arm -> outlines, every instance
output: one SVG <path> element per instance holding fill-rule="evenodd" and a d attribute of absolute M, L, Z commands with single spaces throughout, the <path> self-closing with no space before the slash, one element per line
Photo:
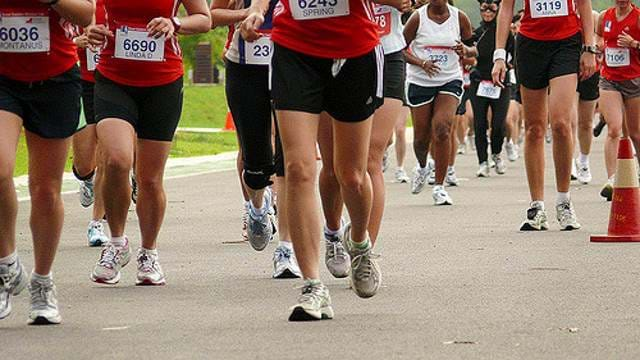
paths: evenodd
<path fill-rule="evenodd" d="M 414 40 L 416 36 L 420 21 L 420 16 L 418 12 L 415 12 L 408 21 L 404 28 L 403 33 L 405 40 L 407 44 L 407 48 L 404 51 L 405 58 L 408 63 L 419 67 L 423 69 L 429 76 L 433 76 L 438 73 L 440 69 L 433 61 L 425 60 L 421 59 L 416 56 L 410 51 L 409 46 Z"/>
<path fill-rule="evenodd" d="M 470 19 L 468 17 L 463 11 L 459 11 L 459 18 L 461 37 L 462 42 L 458 42 L 454 49 L 461 57 L 478 57 L 478 52 L 476 46 L 468 46 L 465 44 L 469 44 L 474 35 Z"/>
<path fill-rule="evenodd" d="M 241 31 L 242 37 L 247 41 L 251 42 L 257 40 L 261 35 L 257 32 L 264 22 L 264 16 L 267 12 L 269 8 L 269 0 L 252 0 L 246 19 L 242 22 Z"/>
<path fill-rule="evenodd" d="M 507 42 L 510 32 L 510 26 L 513 16 L 513 12 L 515 4 L 515 0 L 503 0 L 500 11 L 498 15 L 496 34 L 496 49 L 494 52 L 494 66 L 492 72 L 492 76 L 494 84 L 503 88 L 507 70 L 506 61 L 506 48 Z"/>
<path fill-rule="evenodd" d="M 186 10 L 188 16 L 178 19 L 180 26 L 176 30 L 176 25 L 173 19 L 158 17 L 151 20 L 147 26 L 150 37 L 160 38 L 164 36 L 168 38 L 173 36 L 177 33 L 187 35 L 209 32 L 211 25 L 211 17 L 206 0 L 181 0 Z"/>
<path fill-rule="evenodd" d="M 211 4 L 211 21 L 212 19 L 211 27 L 212 29 L 221 26 L 226 26 L 234 24 L 242 21 L 246 18 L 249 13 L 249 8 L 239 10 L 230 8 L 234 2 L 233 0 L 213 0 Z"/>
<path fill-rule="evenodd" d="M 592 6 L 590 0 L 578 0 L 577 3 L 578 11 L 581 16 L 580 18 L 582 27 L 583 41 L 585 45 L 590 46 L 595 45 L 594 36 L 594 24 Z M 583 52 L 580 61 L 580 79 L 584 80 L 590 77 L 595 73 L 596 63 L 595 54 L 587 52 Z"/>
<path fill-rule="evenodd" d="M 95 8 L 94 3 L 90 0 L 40 0 L 41 3 L 48 4 L 63 18 L 76 25 L 84 27 L 89 26 L 94 15 Z"/>

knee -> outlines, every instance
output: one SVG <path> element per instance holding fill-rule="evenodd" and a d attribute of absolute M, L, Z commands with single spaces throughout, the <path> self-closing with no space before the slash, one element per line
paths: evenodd
<path fill-rule="evenodd" d="M 588 120 L 590 121 L 579 121 L 578 126 L 579 130 L 587 132 L 591 132 L 592 130 L 592 126 L 591 119 Z"/>
<path fill-rule="evenodd" d="M 38 207 L 43 208 L 51 208 L 55 207 L 60 198 L 60 184 L 56 181 L 48 181 L 46 182 L 40 182 L 30 183 L 29 187 L 32 204 L 38 204 Z"/>
<path fill-rule="evenodd" d="M 311 163 L 300 160 L 286 160 L 286 167 L 285 171 L 288 185 L 289 184 L 314 183 L 315 179 L 315 174 L 314 167 L 316 166 L 315 162 Z"/>
<path fill-rule="evenodd" d="M 245 168 L 243 172 L 243 178 L 246 185 L 250 188 L 254 190 L 260 190 L 265 188 L 273 184 L 271 180 L 271 176 L 274 172 L 272 167 L 265 167 L 261 168 L 255 168 L 251 169 Z"/>
<path fill-rule="evenodd" d="M 526 128 L 526 136 L 528 139 L 535 140 L 539 140 L 543 139 L 546 133 L 546 126 L 542 124 L 539 125 L 537 124 L 533 125 L 528 125 Z"/>
<path fill-rule="evenodd" d="M 112 151 L 104 154 L 104 158 L 103 159 L 105 168 L 105 172 L 110 174 L 117 173 L 127 173 L 131 170 L 133 165 L 133 161 L 132 156 L 124 152 L 120 151 Z"/>
<path fill-rule="evenodd" d="M 572 131 L 571 124 L 568 122 L 564 122 L 560 121 L 555 123 L 551 125 L 551 127 L 553 135 L 555 138 L 570 138 L 572 135 Z"/>
<path fill-rule="evenodd" d="M 610 126 L 608 123 L 607 130 L 607 137 L 611 139 L 616 139 L 620 138 L 622 134 L 622 130 L 621 127 L 617 126 Z"/>
<path fill-rule="evenodd" d="M 354 191 L 359 192 L 363 188 L 366 175 L 366 171 L 361 171 L 354 169 L 348 169 L 350 170 L 338 171 L 338 180 L 341 186 L 341 188 L 347 191 Z M 381 166 L 381 164 L 378 165 Z"/>
<path fill-rule="evenodd" d="M 445 142 L 449 141 L 450 136 L 451 132 L 451 124 L 449 124 L 443 121 L 438 121 L 435 126 L 434 131 L 434 137 L 435 141 L 440 142 Z"/>
<path fill-rule="evenodd" d="M 136 179 L 138 188 L 142 193 L 142 191 L 155 194 L 164 192 L 163 181 L 162 177 L 158 177 L 148 178 L 144 176 L 138 176 Z"/>

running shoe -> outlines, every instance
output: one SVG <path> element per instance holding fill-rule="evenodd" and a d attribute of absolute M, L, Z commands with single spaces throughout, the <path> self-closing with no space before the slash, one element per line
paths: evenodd
<path fill-rule="evenodd" d="M 395 179 L 397 183 L 407 183 L 411 180 L 403 168 L 398 168 L 395 172 Z"/>
<path fill-rule="evenodd" d="M 606 121 L 605 121 L 603 116 L 600 114 L 599 122 L 598 123 L 593 129 L 593 136 L 595 137 L 599 137 L 603 130 L 606 125 Z"/>
<path fill-rule="evenodd" d="M 589 164 L 583 164 L 578 160 L 580 159 L 576 159 L 575 162 L 575 166 L 577 170 L 577 172 L 576 177 L 579 182 L 583 184 L 589 184 L 592 180 L 592 176 L 590 171 Z"/>
<path fill-rule="evenodd" d="M 105 226 L 106 222 L 102 220 L 92 220 L 88 226 L 87 235 L 88 243 L 90 247 L 98 247 L 102 246 L 108 242 L 109 238 L 106 234 L 105 230 Z"/>
<path fill-rule="evenodd" d="M 614 179 L 613 177 L 609 179 L 608 179 L 604 186 L 603 187 L 600 192 L 600 195 L 608 201 L 612 201 L 613 195 L 613 191 Z"/>
<path fill-rule="evenodd" d="M 561 231 L 569 231 L 581 229 L 581 225 L 578 223 L 575 211 L 570 201 L 567 201 L 556 205 L 557 215 L 557 219 L 560 225 Z"/>
<path fill-rule="evenodd" d="M 578 170 L 575 161 L 572 161 L 571 176 L 571 181 L 576 181 L 578 178 Z"/>
<path fill-rule="evenodd" d="M 275 226 L 272 214 L 268 210 L 264 211 L 262 215 L 258 215 L 254 214 L 254 210 L 250 208 L 248 222 L 248 236 L 249 242 L 253 249 L 257 251 L 262 251 L 266 248 L 273 237 Z M 265 209 L 271 209 L 271 200 L 272 196 L 271 192 L 268 188 L 264 193 L 264 197 L 263 199 Z"/>
<path fill-rule="evenodd" d="M 116 284 L 119 282 L 121 275 L 120 270 L 126 266 L 129 262 L 131 257 L 128 238 L 124 246 L 116 246 L 110 243 L 106 244 L 101 253 L 100 258 L 91 275 L 91 280 L 97 283 L 108 284 Z"/>
<path fill-rule="evenodd" d="M 464 143 L 460 143 L 457 148 L 457 154 L 460 155 L 464 155 L 466 152 L 466 144 Z"/>
<path fill-rule="evenodd" d="M 481 163 L 478 170 L 476 174 L 477 177 L 484 178 L 488 178 L 490 175 L 490 168 L 488 162 L 487 163 L 486 161 Z"/>
<path fill-rule="evenodd" d="M 303 321 L 311 321 L 332 319 L 335 316 L 331 304 L 331 298 L 328 289 L 320 282 L 315 283 L 306 283 L 302 288 L 302 293 L 298 299 L 298 303 L 291 308 L 291 314 L 288 320 L 294 322 Z"/>
<path fill-rule="evenodd" d="M 131 193 L 131 198 L 134 204 L 137 204 L 138 190 L 138 186 L 135 172 L 132 171 L 130 176 L 132 192 Z"/>
<path fill-rule="evenodd" d="M 89 179 L 85 180 L 79 180 L 79 195 L 80 203 L 82 207 L 87 208 L 93 205 L 95 199 L 94 184 L 95 175 Z"/>
<path fill-rule="evenodd" d="M 297 263 L 294 252 L 291 248 L 282 245 L 277 247 L 275 251 L 273 256 L 273 260 L 274 270 L 272 275 L 274 279 L 286 279 L 301 278 L 302 276 L 301 271 Z"/>
<path fill-rule="evenodd" d="M 5 318 L 12 312 L 11 300 L 11 296 L 17 296 L 24 290 L 28 283 L 28 279 L 23 266 L 18 258 L 13 264 L 7 265 L 0 265 L 0 320 Z"/>
<path fill-rule="evenodd" d="M 345 249 L 343 243 L 345 225 L 340 226 L 343 230 L 334 235 L 330 235 L 325 232 L 324 235 L 326 251 L 325 252 L 325 264 L 330 273 L 336 278 L 344 278 L 348 276 L 351 268 L 350 266 L 351 258 L 347 251 Z"/>
<path fill-rule="evenodd" d="M 382 276 L 380 269 L 375 260 L 378 256 L 372 254 L 371 244 L 367 249 L 359 249 L 355 247 L 351 239 L 351 223 L 345 228 L 344 241 L 345 247 L 351 257 L 351 266 L 352 270 L 350 279 L 352 288 L 357 295 L 362 298 L 369 298 L 375 296 L 381 285 Z"/>
<path fill-rule="evenodd" d="M 44 280 L 36 280 L 32 278 L 30 282 L 29 289 L 31 301 L 31 307 L 29 315 L 29 325 L 45 325 L 60 324 L 62 320 L 58 308 L 58 303 L 56 297 L 56 288 L 53 281 L 51 278 Z"/>
<path fill-rule="evenodd" d="M 385 150 L 383 155 L 382 168 L 383 173 L 386 172 L 389 166 L 389 148 L 388 146 Z"/>
<path fill-rule="evenodd" d="M 158 255 L 157 251 L 151 251 L 141 248 L 139 248 L 137 256 L 137 271 L 136 286 L 161 286 L 166 284 L 166 280 L 163 272 L 158 260 Z"/>
<path fill-rule="evenodd" d="M 449 186 L 458 186 L 458 180 L 455 169 L 454 167 L 450 167 L 445 178 L 445 183 Z"/>
<path fill-rule="evenodd" d="M 434 201 L 434 205 L 438 206 L 449 205 L 453 205 L 453 202 L 447 191 L 445 190 L 444 186 L 435 186 L 432 192 L 432 196 Z"/>
<path fill-rule="evenodd" d="M 519 157 L 517 146 L 511 142 L 507 142 L 505 145 L 505 149 L 507 154 L 507 157 L 510 162 L 515 162 Z"/>
<path fill-rule="evenodd" d="M 411 192 L 415 195 L 421 193 L 425 186 L 430 173 L 428 166 L 426 168 L 422 168 L 417 164 L 414 170 L 412 182 L 412 187 Z"/>
<path fill-rule="evenodd" d="M 428 177 L 427 182 L 430 185 L 435 185 L 436 181 L 436 173 L 435 169 L 432 169 Z"/>
<path fill-rule="evenodd" d="M 492 160 L 495 164 L 495 172 L 499 175 L 504 175 L 506 172 L 506 165 L 502 158 L 500 154 L 493 154 L 492 156 Z"/>
<path fill-rule="evenodd" d="M 520 231 L 544 231 L 549 229 L 546 211 L 538 207 L 530 207 L 527 211 L 526 219 L 520 227 Z"/>

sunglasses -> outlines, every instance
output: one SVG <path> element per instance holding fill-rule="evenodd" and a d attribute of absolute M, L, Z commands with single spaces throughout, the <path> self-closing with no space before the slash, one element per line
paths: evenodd
<path fill-rule="evenodd" d="M 486 12 L 488 11 L 493 13 L 497 13 L 497 7 L 491 6 L 481 6 L 480 8 L 481 12 Z"/>

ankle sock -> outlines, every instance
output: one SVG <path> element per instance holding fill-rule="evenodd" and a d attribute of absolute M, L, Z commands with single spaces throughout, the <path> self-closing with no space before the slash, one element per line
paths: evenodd
<path fill-rule="evenodd" d="M 304 283 L 305 286 L 315 286 L 320 285 L 323 283 L 318 279 L 313 279 L 305 278 Z"/>
<path fill-rule="evenodd" d="M 367 250 L 371 248 L 371 242 L 369 238 L 366 239 L 366 240 L 360 243 L 355 242 L 351 241 L 351 246 L 356 249 L 359 250 Z"/>
<path fill-rule="evenodd" d="M 530 206 L 532 208 L 536 208 L 544 211 L 545 210 L 545 206 L 544 201 L 535 200 L 537 201 L 531 201 Z"/>
<path fill-rule="evenodd" d="M 589 157 L 588 153 L 587 155 L 580 153 L 579 157 L 578 159 L 580 164 L 589 166 Z"/>
<path fill-rule="evenodd" d="M 570 202 L 570 193 L 568 192 L 558 192 L 557 194 L 556 203 L 557 205 L 562 204 L 568 202 Z"/>
<path fill-rule="evenodd" d="M 39 282 L 40 283 L 50 281 L 52 280 L 52 273 L 50 272 L 49 274 L 45 275 L 37 274 L 34 270 L 31 275 L 31 281 Z"/>
<path fill-rule="evenodd" d="M 6 257 L 0 258 L 0 265 L 10 265 L 14 264 L 17 260 L 17 250 L 14 250 L 14 252 Z"/>
<path fill-rule="evenodd" d="M 293 246 L 291 242 L 289 241 L 280 240 L 278 244 L 279 247 L 284 247 L 290 250 L 293 250 Z"/>
<path fill-rule="evenodd" d="M 111 244 L 117 247 L 122 247 L 126 245 L 127 243 L 127 239 L 125 235 L 118 237 L 112 237 L 110 241 Z"/>

